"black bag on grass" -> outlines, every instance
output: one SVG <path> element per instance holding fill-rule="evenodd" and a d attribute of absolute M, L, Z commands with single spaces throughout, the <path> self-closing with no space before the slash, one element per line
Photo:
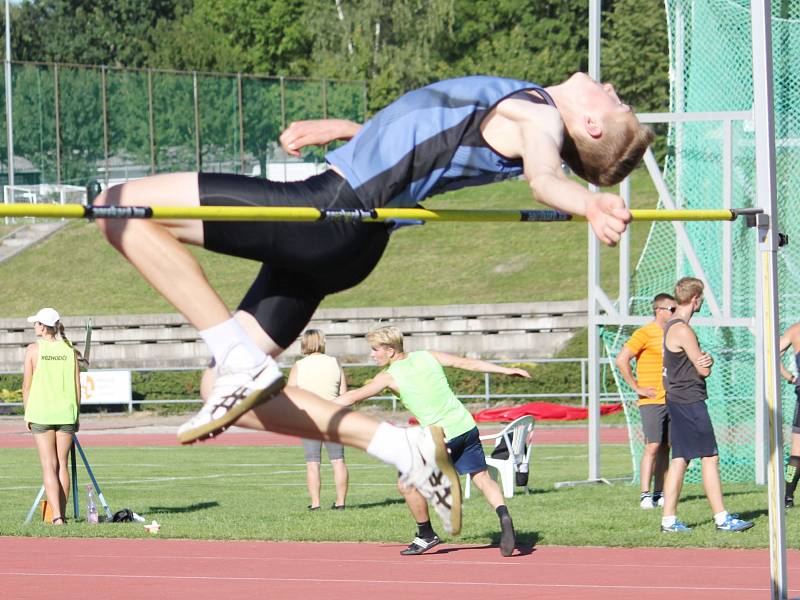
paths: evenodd
<path fill-rule="evenodd" d="M 112 522 L 133 522 L 133 510 L 126 508 L 115 512 L 112 518 Z"/>

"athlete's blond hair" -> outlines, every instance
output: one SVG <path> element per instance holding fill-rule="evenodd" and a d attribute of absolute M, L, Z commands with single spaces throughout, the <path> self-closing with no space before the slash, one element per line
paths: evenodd
<path fill-rule="evenodd" d="M 385 326 L 371 329 L 365 336 L 370 346 L 382 345 L 393 348 L 396 352 L 400 353 L 404 352 L 403 345 L 403 334 L 397 327 L 391 326 Z"/>
<path fill-rule="evenodd" d="M 684 277 L 676 283 L 674 296 L 678 305 L 686 305 L 691 301 L 693 297 L 702 295 L 704 291 L 704 285 L 702 281 L 693 277 Z"/>

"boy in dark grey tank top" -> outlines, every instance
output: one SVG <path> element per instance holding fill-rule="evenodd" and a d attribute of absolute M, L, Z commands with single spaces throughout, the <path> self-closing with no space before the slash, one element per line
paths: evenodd
<path fill-rule="evenodd" d="M 690 528 L 676 518 L 677 506 L 685 474 L 691 459 L 700 457 L 703 464 L 702 473 L 704 488 L 713 512 L 716 530 L 734 532 L 743 531 L 752 527 L 754 523 L 736 518 L 724 509 L 716 440 L 706 404 L 707 394 L 705 380 L 711 373 L 714 358 L 700 349 L 695 333 L 689 325 L 690 318 L 702 307 L 704 286 L 697 278 L 685 277 L 677 282 L 674 295 L 677 305 L 673 319 L 667 323 L 664 335 L 664 385 L 666 392 L 666 404 L 670 419 L 670 440 L 672 448 L 672 458 L 664 486 L 664 504 L 661 528 L 662 532 L 673 533 L 690 532 Z"/>
<path fill-rule="evenodd" d="M 794 494 L 800 479 L 800 387 L 798 387 L 798 377 L 789 371 L 782 364 L 780 365 L 782 377 L 789 383 L 795 386 L 797 398 L 792 426 L 790 455 L 785 470 L 785 507 L 790 508 L 794 506 Z M 781 354 L 791 347 L 795 354 L 795 362 L 797 373 L 800 373 L 800 322 L 789 326 L 780 338 L 780 350 Z"/>

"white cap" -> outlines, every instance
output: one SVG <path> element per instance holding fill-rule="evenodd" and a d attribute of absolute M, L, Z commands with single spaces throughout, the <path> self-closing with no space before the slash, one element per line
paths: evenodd
<path fill-rule="evenodd" d="M 47 307 L 49 308 L 43 308 L 38 311 L 36 315 L 31 316 L 27 318 L 27 321 L 33 323 L 38 322 L 46 326 L 53 327 L 61 319 L 59 314 L 55 309 Z"/>

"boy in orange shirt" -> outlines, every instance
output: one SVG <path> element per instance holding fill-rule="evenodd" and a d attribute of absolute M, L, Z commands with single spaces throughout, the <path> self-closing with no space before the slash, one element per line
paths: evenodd
<path fill-rule="evenodd" d="M 662 352 L 664 327 L 676 309 L 675 299 L 669 294 L 662 293 L 655 296 L 652 303 L 655 320 L 636 330 L 620 351 L 616 359 L 616 364 L 622 377 L 639 397 L 638 403 L 645 439 L 645 445 L 640 464 L 640 474 L 641 488 L 640 505 L 642 509 L 652 509 L 663 504 L 662 494 L 664 479 L 669 463 L 669 418 L 666 408 L 662 374 L 663 369 Z M 632 359 L 636 359 L 636 377 L 634 377 L 631 364 Z M 649 491 L 652 478 L 654 491 Z"/>

